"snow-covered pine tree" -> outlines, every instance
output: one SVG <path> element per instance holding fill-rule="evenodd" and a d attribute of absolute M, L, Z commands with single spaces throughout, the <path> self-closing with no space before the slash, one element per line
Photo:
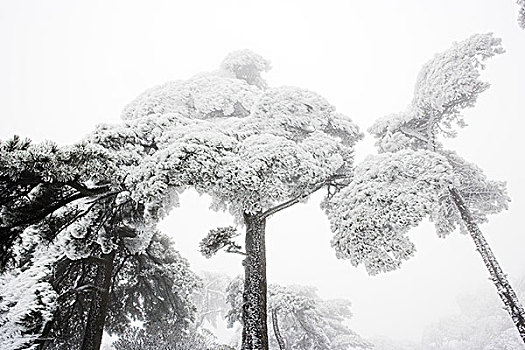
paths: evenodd
<path fill-rule="evenodd" d="M 36 145 L 17 137 L 0 143 L 0 189 L 2 196 L 0 207 L 0 233 L 2 266 L 8 268 L 4 281 L 13 287 L 25 288 L 25 290 L 11 291 L 12 295 L 32 295 L 34 307 L 24 307 L 28 314 L 24 316 L 19 309 L 15 319 L 11 311 L 18 306 L 18 299 L 3 306 L 1 326 L 7 329 L 14 321 L 19 327 L 12 332 L 3 332 L 4 336 L 17 339 L 18 345 L 11 341 L 12 350 L 32 346 L 41 333 L 45 333 L 40 346 L 49 344 L 47 336 L 52 329 L 51 317 L 58 305 L 65 306 L 70 299 L 83 299 L 82 306 L 76 311 L 65 308 L 65 312 L 74 312 L 82 318 L 76 323 L 61 323 L 60 327 L 72 325 L 78 330 L 77 335 L 82 338 L 82 349 L 90 350 L 99 348 L 110 298 L 112 280 L 119 268 L 119 260 L 125 256 L 142 259 L 136 255 L 144 252 L 155 232 L 151 209 L 145 218 L 145 205 L 132 201 L 123 181 L 146 155 L 154 151 L 158 125 L 164 121 L 160 117 L 148 123 L 145 118 L 138 122 L 134 121 L 115 126 L 101 126 L 85 140 L 77 145 L 61 147 L 49 142 Z M 53 252 L 44 264 L 32 257 L 34 251 L 39 252 L 45 244 L 50 244 Z M 57 297 L 49 283 L 65 293 Z M 27 279 L 28 272 L 18 273 L 16 268 L 32 272 L 31 279 Z M 45 288 L 47 297 L 43 299 L 38 289 Z M 73 279 L 75 274 L 83 278 Z"/>
<path fill-rule="evenodd" d="M 8 349 L 20 349 L 34 346 L 34 342 L 44 330 L 56 306 L 56 294 L 50 286 L 50 278 L 56 262 L 62 253 L 53 247 L 47 252 L 44 244 L 53 242 L 64 229 L 80 220 L 85 220 L 92 208 L 97 207 L 116 197 L 120 191 L 104 180 L 115 170 L 112 159 L 102 147 L 86 142 L 68 147 L 59 147 L 51 142 L 46 142 L 36 145 L 15 136 L 12 140 L 0 141 L 0 247 L 1 265 L 5 284 L 4 306 L 1 310 L 2 346 Z M 7 302 L 9 295 L 25 296 Z"/>
<path fill-rule="evenodd" d="M 412 102 L 404 112 L 386 117 L 376 122 L 369 131 L 376 137 L 380 155 L 370 157 L 357 167 L 353 181 L 327 204 L 327 212 L 335 235 L 332 241 L 339 257 L 349 259 L 355 265 L 363 263 L 370 274 L 397 269 L 403 260 L 408 259 L 414 252 L 414 246 L 406 234 L 410 228 L 416 226 L 427 216 L 434 222 L 438 235 L 446 236 L 458 227 L 471 235 L 497 289 L 499 295 L 524 341 L 525 337 L 525 312 L 477 225 L 487 220 L 487 214 L 497 213 L 506 208 L 509 200 L 504 183 L 487 179 L 480 168 L 466 161 L 453 152 L 446 150 L 438 140 L 438 136 L 452 137 L 456 135 L 453 125 L 465 126 L 461 112 L 464 108 L 473 107 L 479 94 L 488 88 L 489 84 L 479 79 L 484 60 L 503 52 L 501 41 L 490 34 L 476 34 L 464 41 L 455 44 L 448 50 L 438 54 L 423 67 L 418 77 Z"/>
<path fill-rule="evenodd" d="M 160 126 L 152 130 L 160 135 L 151 153 L 143 158 L 139 169 L 126 178 L 126 187 L 130 189 L 130 196 L 136 202 L 145 204 L 145 212 L 156 219 L 169 211 L 177 202 L 177 193 L 190 186 L 213 197 L 213 209 L 230 210 L 237 223 L 245 226 L 245 258 L 243 264 L 245 269 L 243 350 L 267 349 L 265 226 L 268 217 L 292 205 L 307 199 L 310 194 L 323 187 L 336 186 L 347 181 L 352 168 L 354 143 L 362 137 L 356 125 L 339 113 L 322 97 L 310 91 L 292 87 L 268 88 L 260 74 L 269 69 L 269 62 L 249 51 L 240 51 L 228 55 L 218 71 L 195 76 L 185 81 L 171 82 L 144 92 L 123 111 L 123 118 L 140 126 L 155 122 Z"/>
<path fill-rule="evenodd" d="M 20 237 L 25 229 L 36 224 L 39 230 L 31 230 L 49 241 L 55 237 L 63 224 L 73 219 L 79 213 L 74 210 L 63 210 L 70 204 L 86 198 L 93 199 L 118 192 L 106 181 L 115 170 L 114 163 L 108 151 L 97 145 L 86 142 L 68 147 L 61 147 L 51 142 L 44 142 L 40 144 L 34 144 L 15 135 L 12 139 L 0 142 L 0 268 L 4 269 L 12 255 L 13 245 L 20 243 Z M 59 210 L 63 211 L 58 215 L 52 214 Z"/>
<path fill-rule="evenodd" d="M 114 267 L 111 282 L 106 317 L 103 324 L 105 332 L 122 336 L 134 321 L 141 321 L 145 329 L 162 321 L 181 332 L 188 327 L 194 316 L 194 307 L 189 296 L 198 283 L 198 279 L 189 269 L 188 263 L 174 249 L 171 240 L 163 234 L 156 232 L 145 251 L 133 254 L 125 249 L 115 249 Z M 42 337 L 48 340 L 43 342 L 41 349 L 54 349 L 79 348 L 82 344 L 85 330 L 89 325 L 87 319 L 95 285 L 96 272 L 90 261 L 96 259 L 94 255 L 84 259 L 71 260 L 65 257 L 59 262 L 51 281 L 55 290 L 59 293 L 58 304 L 52 321 Z"/>

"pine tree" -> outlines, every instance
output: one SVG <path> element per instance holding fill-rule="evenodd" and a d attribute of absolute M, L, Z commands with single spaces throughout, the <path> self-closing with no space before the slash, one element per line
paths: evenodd
<path fill-rule="evenodd" d="M 496 287 L 498 293 L 520 334 L 525 342 L 525 312 L 477 225 L 487 220 L 487 214 L 497 213 L 506 208 L 509 200 L 504 183 L 487 179 L 481 169 L 448 150 L 438 140 L 438 136 L 453 137 L 457 135 L 453 125 L 465 126 L 461 112 L 464 108 L 473 107 L 479 94 L 488 88 L 489 84 L 479 79 L 484 60 L 503 52 L 501 41 L 490 34 L 477 34 L 464 41 L 455 44 L 448 50 L 437 55 L 424 66 L 418 76 L 413 99 L 406 111 L 380 119 L 369 130 L 376 138 L 380 154 L 369 158 L 358 166 L 351 184 L 334 197 L 334 201 L 327 204 L 327 210 L 335 236 L 332 242 L 340 258 L 349 258 L 354 265 L 364 263 L 369 272 L 373 274 L 398 268 L 403 260 L 408 259 L 414 252 L 414 246 L 405 234 L 410 228 L 416 226 L 427 216 L 434 222 L 438 235 L 445 236 L 459 227 L 462 231 L 470 234 Z"/>
<path fill-rule="evenodd" d="M 126 179 L 126 186 L 133 189 L 130 196 L 137 202 L 145 203 L 146 213 L 151 212 L 153 217 L 163 216 L 177 201 L 177 194 L 189 185 L 212 196 L 214 209 L 230 210 L 237 224 L 245 227 L 245 239 L 244 252 L 236 246 L 227 246 L 232 250 L 245 256 L 243 263 L 245 271 L 243 349 L 267 349 L 266 282 L 265 229 L 268 217 L 308 198 L 310 194 L 324 187 L 344 185 L 352 168 L 353 146 L 361 137 L 357 127 L 346 117 L 338 113 L 324 98 L 310 91 L 292 87 L 268 88 L 260 74 L 269 69 L 269 62 L 249 51 L 240 51 L 229 55 L 223 62 L 220 71 L 198 75 L 185 81 L 171 82 L 147 91 L 130 104 L 123 112 L 123 119 L 145 125 L 154 119 L 167 121 L 154 131 L 161 135 L 154 150 L 141 161 L 141 168 Z M 212 252 L 225 241 L 207 251 Z M 227 229 L 217 233 L 231 233 Z"/>

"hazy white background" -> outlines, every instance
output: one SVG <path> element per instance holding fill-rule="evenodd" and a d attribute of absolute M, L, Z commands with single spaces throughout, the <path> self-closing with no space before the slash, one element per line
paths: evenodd
<path fill-rule="evenodd" d="M 491 32 L 502 38 L 506 53 L 489 61 L 484 76 L 493 86 L 481 96 L 476 107 L 466 112 L 468 125 L 455 140 L 448 140 L 446 144 L 483 168 L 489 177 L 508 181 L 508 189 L 513 200 L 510 210 L 494 217 L 482 229 L 506 272 L 515 279 L 525 272 L 525 233 L 523 227 L 525 208 L 525 184 L 523 147 L 525 107 L 525 34 L 516 23 L 517 9 L 513 0 L 482 0 L 270 1 L 52 1 L 0 0 L 0 140 L 18 134 L 36 140 L 51 139 L 61 144 L 75 143 L 101 122 L 118 123 L 122 107 L 145 89 L 169 80 L 184 79 L 198 72 L 216 69 L 228 51 L 249 48 L 271 60 L 274 68 L 265 76 L 272 86 L 292 85 L 310 89 L 321 94 L 365 130 L 379 117 L 402 110 L 410 101 L 417 72 L 433 54 L 474 33 Z M 271 218 L 268 223 L 268 274 L 270 283 L 298 283 L 318 286 L 320 296 L 349 298 L 353 303 L 352 327 L 366 336 L 380 334 L 399 339 L 418 339 L 426 325 L 442 316 L 457 311 L 456 295 L 492 287 L 482 262 L 469 238 L 457 233 L 439 240 L 428 222 L 411 233 L 419 252 L 398 271 L 374 277 L 367 276 L 363 268 L 353 268 L 348 261 L 338 261 L 330 244 L 331 234 L 316 195 L 307 205 L 298 205 Z M 242 272 L 239 257 L 221 254 L 210 260 L 199 257 L 197 243 L 212 228 L 233 223 L 227 214 L 208 211 L 208 198 L 189 193 L 181 198 L 182 208 L 174 210 L 161 228 L 172 233 L 178 247 L 196 270 L 215 270 L 235 275 Z M 368 135 L 358 148 L 358 160 L 374 151 L 372 138 Z"/>

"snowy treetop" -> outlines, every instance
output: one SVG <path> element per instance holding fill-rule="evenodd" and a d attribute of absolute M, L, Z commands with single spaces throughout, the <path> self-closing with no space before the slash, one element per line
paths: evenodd
<path fill-rule="evenodd" d="M 465 125 L 461 112 L 464 108 L 473 107 L 479 94 L 488 88 L 489 84 L 480 80 L 480 70 L 484 68 L 483 61 L 493 56 L 505 52 L 501 46 L 501 39 L 494 37 L 490 34 L 476 34 L 465 40 L 454 44 L 450 49 L 438 54 L 423 66 L 418 76 L 412 101 L 404 112 L 387 116 L 377 121 L 368 131 L 378 138 L 377 145 L 381 151 L 394 151 L 407 147 L 436 147 L 435 137 L 439 134 L 450 137 L 456 136 L 452 124 Z"/>
<path fill-rule="evenodd" d="M 269 69 L 269 63 L 257 55 L 248 51 L 239 51 L 226 57 L 219 71 L 200 74 L 186 81 L 169 83 L 147 91 L 126 107 L 123 113 L 124 124 L 113 127 L 105 126 L 96 131 L 96 139 L 108 144 L 115 135 L 122 141 L 128 139 L 135 144 L 145 145 L 139 167 L 132 168 L 126 182 L 134 200 L 147 203 L 151 218 L 164 213 L 177 203 L 177 192 L 189 185 L 213 196 L 215 209 L 229 209 L 239 220 L 244 212 L 253 213 L 265 210 L 279 203 L 304 194 L 316 186 L 331 179 L 334 175 L 347 174 L 352 168 L 353 146 L 362 136 L 357 126 L 348 118 L 339 113 L 321 96 L 308 90 L 291 87 L 267 88 L 258 74 Z"/>
<path fill-rule="evenodd" d="M 271 67 L 270 62 L 254 52 L 245 49 L 233 52 L 227 55 L 221 65 L 221 69 L 225 72 L 232 74 L 233 77 L 246 81 L 249 85 L 254 85 L 260 88 L 264 88 L 267 86 L 265 80 L 259 75 L 263 72 L 269 71 Z"/>

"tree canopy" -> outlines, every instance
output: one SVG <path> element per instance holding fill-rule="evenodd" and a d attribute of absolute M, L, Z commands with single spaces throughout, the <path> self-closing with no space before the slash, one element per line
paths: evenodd
<path fill-rule="evenodd" d="M 399 267 L 402 261 L 414 255 L 415 247 L 406 235 L 410 228 L 417 226 L 424 218 L 428 218 L 434 223 L 438 236 L 446 236 L 458 227 L 464 232 L 466 227 L 449 192 L 449 187 L 454 186 L 468 202 L 468 206 L 476 222 L 486 222 L 488 214 L 497 213 L 507 208 L 509 200 L 504 182 L 489 180 L 477 166 L 464 160 L 453 151 L 446 150 L 436 137 L 455 137 L 454 125 L 465 126 L 461 111 L 465 108 L 474 106 L 479 94 L 488 88 L 489 84 L 480 80 L 480 70 L 484 67 L 483 61 L 502 52 L 501 40 L 489 34 L 476 34 L 441 53 L 424 65 L 418 76 L 412 101 L 406 111 L 379 119 L 369 130 L 376 138 L 380 154 L 369 157 L 356 167 L 355 175 L 349 185 L 334 196 L 333 200 L 327 204 L 327 212 L 334 235 L 332 243 L 339 257 L 349 259 L 355 265 L 363 263 L 371 274 L 393 270 Z"/>

